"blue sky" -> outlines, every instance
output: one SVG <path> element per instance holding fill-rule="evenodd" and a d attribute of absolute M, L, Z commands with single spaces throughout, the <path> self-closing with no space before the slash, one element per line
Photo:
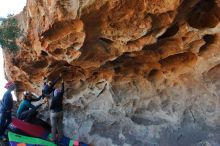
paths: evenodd
<path fill-rule="evenodd" d="M 8 14 L 17 14 L 21 12 L 26 4 L 26 0 L 0 0 L 0 17 L 7 17 Z M 0 99 L 1 99 L 5 91 L 4 86 L 7 81 L 6 81 L 4 76 L 3 61 L 2 50 L 0 47 L 0 92 L 1 90 L 0 95 Z M 15 100 L 15 97 L 14 98 Z"/>

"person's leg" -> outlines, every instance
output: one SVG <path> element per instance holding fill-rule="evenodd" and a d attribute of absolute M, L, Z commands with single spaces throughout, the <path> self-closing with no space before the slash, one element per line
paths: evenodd
<path fill-rule="evenodd" d="M 58 131 L 58 141 L 61 141 L 63 134 L 63 112 L 59 112 L 58 119 L 58 123 L 57 127 Z"/>
<path fill-rule="evenodd" d="M 56 132 L 57 122 L 56 113 L 51 112 L 50 114 L 51 126 L 52 137 L 51 140 L 54 141 L 56 140 Z"/>
<path fill-rule="evenodd" d="M 2 129 L 1 129 L 3 133 L 3 137 L 5 141 L 7 136 L 8 135 L 4 135 L 6 130 L 11 122 L 12 121 L 11 112 L 6 112 L 5 115 L 5 120 L 6 118 L 5 123 Z"/>
<path fill-rule="evenodd" d="M 24 120 L 27 116 L 29 114 L 29 110 L 23 112 L 20 114 L 21 115 L 17 117 L 21 120 Z"/>
<path fill-rule="evenodd" d="M 4 132 L 4 128 L 6 121 L 6 116 L 5 112 L 1 112 L 3 113 L 0 113 L 0 138 L 2 138 L 4 134 L 5 130 Z"/>
<path fill-rule="evenodd" d="M 30 122 L 35 118 L 38 113 L 35 109 L 31 109 L 31 111 L 30 109 L 25 119 L 25 121 Z"/>
<path fill-rule="evenodd" d="M 5 131 L 8 127 L 12 120 L 11 113 L 12 112 L 6 112 L 6 117 L 5 115 L 6 119 L 5 125 L 3 131 Z"/>
<path fill-rule="evenodd" d="M 25 121 L 26 122 L 31 122 L 33 118 L 34 119 L 36 117 L 37 113 L 37 111 L 33 109 L 32 109 L 22 112 L 21 116 L 18 118 Z"/>

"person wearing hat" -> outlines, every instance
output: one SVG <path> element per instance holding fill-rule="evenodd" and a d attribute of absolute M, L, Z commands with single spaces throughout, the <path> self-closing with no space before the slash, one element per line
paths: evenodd
<path fill-rule="evenodd" d="M 58 132 L 58 144 L 61 141 L 63 133 L 62 125 L 63 119 L 63 104 L 62 106 L 64 91 L 64 82 L 62 79 L 62 82 L 61 89 L 57 88 L 53 91 L 53 93 L 50 109 L 50 116 L 51 124 L 52 134 L 52 138 L 50 140 L 54 142 L 56 142 L 56 129 Z"/>
<path fill-rule="evenodd" d="M 29 122 L 36 117 L 37 113 L 38 113 L 37 110 L 43 103 L 39 104 L 40 105 L 35 106 L 32 104 L 30 103 L 33 101 L 39 101 L 42 97 L 42 95 L 37 98 L 31 93 L 28 91 L 26 91 L 23 93 L 24 97 L 23 101 L 21 102 L 17 111 L 17 118 L 18 118 L 27 122 Z"/>
<path fill-rule="evenodd" d="M 4 140 L 5 142 L 6 138 L 4 135 L 5 131 L 10 123 L 11 123 L 12 118 L 11 115 L 11 111 L 13 107 L 13 100 L 11 92 L 14 90 L 15 90 L 16 87 L 14 82 L 9 82 L 4 86 L 7 90 L 4 94 L 1 102 L 0 103 L 0 140 Z"/>

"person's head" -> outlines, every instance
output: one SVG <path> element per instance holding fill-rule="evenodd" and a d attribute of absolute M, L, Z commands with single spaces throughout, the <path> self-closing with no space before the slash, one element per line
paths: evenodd
<path fill-rule="evenodd" d="M 60 89 L 56 88 L 54 91 L 54 93 L 53 93 L 55 97 L 59 95 L 61 93 Z"/>
<path fill-rule="evenodd" d="M 4 87 L 7 89 L 12 91 L 13 90 L 17 87 L 16 86 L 14 82 L 13 82 L 10 81 L 6 83 Z"/>
<path fill-rule="evenodd" d="M 31 95 L 32 95 L 29 91 L 25 91 L 23 92 L 24 98 L 24 99 L 31 100 Z"/>

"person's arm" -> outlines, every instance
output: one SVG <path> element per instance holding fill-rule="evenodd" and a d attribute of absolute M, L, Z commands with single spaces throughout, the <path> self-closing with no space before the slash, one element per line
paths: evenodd
<path fill-rule="evenodd" d="M 6 105 L 6 100 L 7 96 L 6 98 L 7 95 L 5 93 L 1 102 L 1 106 L 5 109 L 3 110 L 7 110 Z"/>
<path fill-rule="evenodd" d="M 42 106 L 44 104 L 48 102 L 47 100 L 44 100 L 43 103 L 39 104 L 40 105 L 35 106 L 35 110 L 36 110 Z"/>
<path fill-rule="evenodd" d="M 37 107 L 35 106 L 29 102 L 27 101 L 26 100 L 26 105 L 28 108 L 35 109 Z"/>
<path fill-rule="evenodd" d="M 45 97 L 44 93 L 43 92 L 41 96 L 43 100 Z"/>
<path fill-rule="evenodd" d="M 64 81 L 62 79 L 61 89 L 61 93 L 63 96 L 64 92 Z"/>
<path fill-rule="evenodd" d="M 51 87 L 53 88 L 54 86 L 58 81 L 61 77 L 61 75 L 59 75 L 56 79 L 52 81 Z"/>
<path fill-rule="evenodd" d="M 45 94 L 47 93 L 45 93 L 48 89 L 46 88 L 48 88 L 46 83 L 45 81 L 42 88 L 42 92 L 41 95 L 43 99 L 47 96 Z"/>
<path fill-rule="evenodd" d="M 3 102 L 4 105 L 3 105 L 6 111 L 11 111 L 11 110 L 13 106 L 13 102 L 10 100 L 12 100 L 12 96 L 11 93 L 9 93 L 4 97 Z"/>
<path fill-rule="evenodd" d="M 36 97 L 36 96 L 32 94 L 33 99 L 32 97 L 31 100 L 31 101 L 35 102 L 41 100 L 39 99 L 43 98 L 43 95 L 41 95 L 38 97 Z"/>
<path fill-rule="evenodd" d="M 42 106 L 44 104 L 42 103 L 40 104 L 36 106 L 35 105 L 35 110 L 36 110 Z"/>
<path fill-rule="evenodd" d="M 42 95 L 44 91 L 47 84 L 45 83 L 47 82 L 44 82 L 42 88 Z"/>

